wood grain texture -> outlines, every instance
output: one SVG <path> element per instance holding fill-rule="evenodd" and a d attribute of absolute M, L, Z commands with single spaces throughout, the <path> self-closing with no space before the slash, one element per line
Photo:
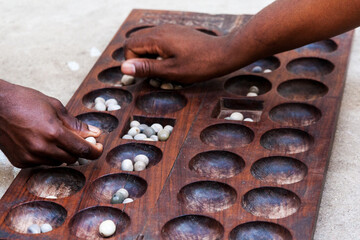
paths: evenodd
<path fill-rule="evenodd" d="M 119 228 L 111 239 L 242 239 L 270 236 L 274 239 L 312 239 L 331 150 L 345 81 L 346 70 L 353 32 L 346 33 L 325 41 L 276 55 L 259 61 L 224 77 L 174 91 L 159 90 L 150 86 L 147 79 L 137 79 L 135 84 L 123 87 L 114 86 L 121 76 L 119 68 L 123 59 L 122 44 L 128 35 L 139 29 L 167 23 L 192 26 L 208 34 L 224 35 L 247 21 L 250 15 L 213 15 L 183 12 L 135 10 L 128 17 L 67 105 L 70 112 L 86 122 L 99 126 L 106 131 L 96 140 L 104 144 L 104 152 L 100 158 L 87 165 L 56 168 L 40 167 L 21 171 L 1 200 L 0 211 L 0 239 L 75 239 L 79 237 L 90 239 L 100 239 L 96 233 L 98 225 L 105 219 L 113 219 Z M 157 122 L 174 125 L 173 132 L 167 142 L 147 142 L 121 139 L 133 118 L 149 124 Z M 151 156 L 149 169 L 139 172 L 125 172 L 120 170 L 117 158 L 137 152 L 145 151 Z M 92 100 L 98 96 L 115 96 L 123 107 L 119 111 L 99 113 L 92 109 Z M 132 204 L 112 204 L 107 200 L 118 186 L 127 186 L 135 200 Z M 45 222 L 53 223 L 55 227 L 51 232 L 37 235 L 23 234 L 29 224 Z M 223 120 L 234 111 L 240 111 L 247 117 L 253 118 L 255 122 L 242 122 Z M 258 85 L 260 92 L 258 97 L 246 97 L 248 87 Z M 256 65 L 271 69 L 272 73 L 252 73 L 251 69 Z M 58 199 L 44 199 L 45 194 L 58 195 Z M 44 182 L 51 182 L 56 187 L 46 186 Z"/>

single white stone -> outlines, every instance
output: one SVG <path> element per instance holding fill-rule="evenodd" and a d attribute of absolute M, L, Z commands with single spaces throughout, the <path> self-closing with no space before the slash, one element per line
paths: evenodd
<path fill-rule="evenodd" d="M 261 69 L 263 68 L 259 66 L 255 66 L 254 68 L 253 66 L 252 72 L 255 73 L 260 73 L 264 70 Z"/>
<path fill-rule="evenodd" d="M 256 86 L 252 86 L 249 88 L 249 92 L 252 92 L 258 94 L 259 92 L 259 88 Z"/>
<path fill-rule="evenodd" d="M 150 136 L 150 140 L 151 139 L 155 141 L 159 141 L 158 136 L 157 135 L 154 135 Z"/>
<path fill-rule="evenodd" d="M 165 141 L 169 138 L 170 134 L 167 130 L 162 129 L 162 130 L 159 131 L 157 135 L 160 141 Z"/>
<path fill-rule="evenodd" d="M 255 121 L 251 118 L 246 118 L 242 121 L 253 122 Z"/>
<path fill-rule="evenodd" d="M 29 226 L 27 230 L 28 233 L 37 234 L 41 233 L 41 230 L 39 225 L 37 224 L 33 224 Z"/>
<path fill-rule="evenodd" d="M 107 111 L 115 111 L 121 109 L 121 106 L 119 105 L 112 104 L 114 105 L 110 105 L 107 107 Z"/>
<path fill-rule="evenodd" d="M 151 137 L 149 136 L 156 134 L 155 130 L 153 128 L 149 127 L 148 127 L 144 129 L 143 132 L 147 137 Z"/>
<path fill-rule="evenodd" d="M 158 60 L 162 60 L 164 59 L 160 56 L 159 56 L 155 59 Z"/>
<path fill-rule="evenodd" d="M 130 159 L 126 159 L 122 161 L 121 164 L 121 170 L 126 171 L 131 171 L 135 170 L 133 168 L 133 163 Z"/>
<path fill-rule="evenodd" d="M 146 166 L 147 165 L 149 164 L 149 159 L 146 155 L 142 154 L 138 154 L 140 155 L 135 156 L 134 161 L 135 163 L 139 161 L 144 162 Z"/>
<path fill-rule="evenodd" d="M 98 98 L 95 98 L 94 102 L 96 103 L 100 102 L 104 104 L 105 104 L 105 99 L 101 97 L 96 97 Z"/>
<path fill-rule="evenodd" d="M 119 188 L 121 189 L 117 190 L 118 191 L 114 194 L 119 194 L 117 193 L 121 194 L 126 198 L 130 197 L 129 196 L 129 195 L 128 191 L 124 188 Z"/>
<path fill-rule="evenodd" d="M 105 104 L 101 102 L 99 102 L 95 103 L 95 107 L 94 105 L 95 110 L 100 111 L 106 111 L 106 105 Z"/>
<path fill-rule="evenodd" d="M 133 127 L 129 129 L 131 130 L 128 131 L 128 135 L 130 135 L 134 137 L 136 135 L 140 133 L 140 129 L 137 127 Z"/>
<path fill-rule="evenodd" d="M 112 98 L 107 100 L 106 100 L 105 104 L 108 108 L 110 105 L 118 105 L 118 103 L 116 99 Z"/>
<path fill-rule="evenodd" d="M 50 195 L 48 196 L 44 197 L 47 199 L 57 199 L 57 196 Z"/>
<path fill-rule="evenodd" d="M 142 171 L 146 168 L 146 164 L 144 162 L 140 161 L 139 161 L 135 163 L 134 166 L 134 170 L 137 171 Z"/>
<path fill-rule="evenodd" d="M 258 94 L 253 92 L 250 92 L 246 95 L 249 97 L 254 97 L 258 96 Z"/>
<path fill-rule="evenodd" d="M 151 129 L 152 127 L 155 131 L 157 133 L 161 130 L 163 129 L 162 125 L 158 123 L 155 123 L 151 125 Z"/>
<path fill-rule="evenodd" d="M 132 198 L 127 198 L 123 201 L 123 205 L 124 204 L 130 203 L 134 201 Z"/>
<path fill-rule="evenodd" d="M 223 119 L 228 120 L 233 120 L 229 117 L 226 117 Z"/>
<path fill-rule="evenodd" d="M 93 137 L 89 137 L 85 138 L 85 140 L 93 144 L 96 144 L 97 143 L 95 138 Z"/>
<path fill-rule="evenodd" d="M 171 125 L 167 125 L 163 128 L 168 131 L 169 131 L 170 134 L 173 130 L 173 127 Z"/>
<path fill-rule="evenodd" d="M 80 165 L 78 161 L 75 162 L 71 164 L 68 164 L 68 166 L 79 166 Z"/>
<path fill-rule="evenodd" d="M 43 224 L 40 226 L 40 228 L 42 233 L 44 233 L 52 231 L 53 229 L 51 225 L 47 223 Z"/>
<path fill-rule="evenodd" d="M 266 69 L 265 68 L 264 73 L 271 73 L 273 71 L 270 69 Z"/>
<path fill-rule="evenodd" d="M 154 139 L 150 138 L 147 138 L 143 139 L 143 141 L 156 141 Z"/>
<path fill-rule="evenodd" d="M 135 79 L 133 76 L 127 75 L 123 75 L 123 76 L 120 82 L 124 85 L 126 85 L 124 86 L 130 85 L 134 83 Z"/>
<path fill-rule="evenodd" d="M 141 133 L 140 133 L 136 135 L 135 134 L 134 139 L 139 141 L 142 140 L 146 139 L 147 137 L 145 134 Z"/>
<path fill-rule="evenodd" d="M 242 121 L 244 118 L 243 114 L 239 112 L 233 112 L 230 116 L 230 118 L 231 120 Z"/>
<path fill-rule="evenodd" d="M 157 88 L 159 88 L 161 84 L 161 82 L 157 80 L 154 79 L 150 79 L 149 84 L 154 87 Z"/>
<path fill-rule="evenodd" d="M 171 83 L 164 83 L 162 84 L 161 84 L 160 88 L 163 89 L 167 90 L 171 90 L 175 88 L 174 87 Z"/>
<path fill-rule="evenodd" d="M 111 220 L 104 220 L 99 226 L 99 232 L 101 236 L 105 237 L 109 237 L 113 235 L 116 231 L 116 227 L 115 223 Z"/>
<path fill-rule="evenodd" d="M 97 57 L 101 55 L 101 53 L 96 47 L 92 47 L 90 50 L 90 56 L 93 57 Z"/>
<path fill-rule="evenodd" d="M 133 120 L 132 122 L 131 120 L 130 127 L 139 127 L 140 126 L 140 122 L 135 120 Z"/>
<path fill-rule="evenodd" d="M 122 139 L 132 140 L 134 138 L 130 135 L 127 134 L 123 136 Z"/>
<path fill-rule="evenodd" d="M 78 63 L 74 61 L 69 61 L 67 64 L 70 70 L 74 71 L 78 71 L 80 67 Z"/>
<path fill-rule="evenodd" d="M 80 165 L 86 165 L 92 162 L 93 161 L 82 158 L 79 158 L 78 161 Z"/>
<path fill-rule="evenodd" d="M 142 132 L 149 126 L 145 124 L 141 124 L 138 126 L 141 132 Z"/>

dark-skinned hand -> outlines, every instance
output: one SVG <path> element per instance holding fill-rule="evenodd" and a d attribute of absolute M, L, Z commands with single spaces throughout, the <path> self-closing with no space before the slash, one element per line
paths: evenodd
<path fill-rule="evenodd" d="M 8 83 L 4 81 L 0 80 L 0 147 L 13 165 L 20 168 L 25 168 L 40 165 L 59 165 L 63 163 L 72 164 L 80 157 L 91 159 L 95 159 L 101 155 L 103 148 L 102 144 L 98 143 L 94 145 L 83 139 L 90 136 L 97 137 L 101 134 L 99 129 L 93 126 L 89 126 L 70 115 L 59 100 L 47 96 L 35 90 Z"/>
<path fill-rule="evenodd" d="M 172 81 L 176 81 L 182 83 L 192 83 L 207 80 L 213 77 L 221 75 L 221 69 L 225 69 L 226 61 L 223 56 L 227 55 L 223 49 L 225 38 L 208 35 L 193 28 L 177 25 L 171 25 L 169 24 L 156 27 L 144 29 L 134 33 L 126 41 L 124 45 L 125 55 L 126 60 L 122 65 L 122 72 L 128 75 L 132 75 L 138 77 L 144 77 L 153 76 L 163 78 Z M 155 55 L 160 56 L 164 60 L 159 60 L 148 58 L 142 58 L 142 56 Z"/>

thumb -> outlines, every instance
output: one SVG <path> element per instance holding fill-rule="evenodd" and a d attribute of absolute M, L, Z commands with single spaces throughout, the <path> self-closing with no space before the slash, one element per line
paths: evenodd
<path fill-rule="evenodd" d="M 75 133 L 83 138 L 90 137 L 99 137 L 101 133 L 101 130 L 95 126 L 89 125 L 74 117 L 69 114 L 58 114 L 60 119 L 63 123 L 66 128 Z"/>
<path fill-rule="evenodd" d="M 134 59 L 127 60 L 121 65 L 121 70 L 123 74 L 129 75 L 137 77 L 150 77 L 155 76 L 160 77 L 166 75 L 165 70 L 166 72 L 166 66 L 165 68 L 166 62 L 169 60 L 159 60 L 143 58 L 136 58 Z"/>

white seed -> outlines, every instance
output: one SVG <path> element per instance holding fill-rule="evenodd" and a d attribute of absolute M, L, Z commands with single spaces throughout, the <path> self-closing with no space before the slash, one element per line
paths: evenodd
<path fill-rule="evenodd" d="M 162 130 L 159 131 L 157 135 L 160 141 L 165 141 L 169 138 L 170 134 L 167 130 L 162 129 Z"/>
<path fill-rule="evenodd" d="M 147 137 L 145 134 L 141 133 L 140 133 L 136 135 L 135 134 L 134 139 L 140 141 L 146 139 Z"/>
<path fill-rule="evenodd" d="M 233 120 L 229 117 L 226 117 L 223 119 L 228 120 Z"/>
<path fill-rule="evenodd" d="M 249 97 L 254 97 L 258 96 L 258 94 L 253 92 L 250 92 L 246 95 Z"/>
<path fill-rule="evenodd" d="M 142 132 L 149 126 L 145 124 L 141 124 L 138 126 L 141 132 Z"/>
<path fill-rule="evenodd" d="M 40 228 L 41 232 L 44 233 L 52 231 L 53 229 L 51 225 L 47 223 L 43 224 L 40 226 Z"/>
<path fill-rule="evenodd" d="M 249 88 L 249 92 L 252 92 L 258 94 L 259 92 L 259 88 L 256 86 L 252 86 Z"/>
<path fill-rule="evenodd" d="M 38 224 L 33 224 L 29 226 L 27 230 L 28 233 L 37 234 L 41 233 L 41 230 Z"/>
<path fill-rule="evenodd" d="M 130 203 L 134 201 L 132 198 L 127 198 L 123 201 L 123 205 L 124 204 Z"/>
<path fill-rule="evenodd" d="M 130 135 L 127 134 L 123 136 L 122 139 L 132 140 L 134 138 Z"/>
<path fill-rule="evenodd" d="M 114 105 L 110 105 L 107 107 L 107 111 L 115 111 L 121 109 L 121 106 L 119 105 L 112 104 Z"/>
<path fill-rule="evenodd" d="M 146 166 L 147 165 L 149 164 L 149 159 L 146 155 L 142 154 L 138 154 L 140 155 L 135 156 L 134 161 L 135 163 L 139 161 L 144 162 Z"/>
<path fill-rule="evenodd" d="M 168 131 L 169 131 L 170 134 L 173 130 L 173 127 L 169 125 L 167 125 L 163 128 Z"/>
<path fill-rule="evenodd" d="M 164 59 L 160 56 L 159 56 L 155 59 L 158 60 L 162 60 Z"/>
<path fill-rule="evenodd" d="M 137 127 L 133 127 L 129 129 L 131 130 L 128 131 L 128 135 L 130 135 L 134 137 L 136 135 L 140 133 L 140 129 Z"/>
<path fill-rule="evenodd" d="M 130 127 L 139 127 L 140 123 L 139 121 L 133 120 L 132 122 L 131 120 Z"/>
<path fill-rule="evenodd" d="M 244 118 L 243 114 L 239 112 L 233 112 L 230 116 L 230 118 L 231 120 L 242 121 Z"/>
<path fill-rule="evenodd" d="M 135 163 L 134 166 L 134 170 L 137 171 L 142 171 L 146 168 L 146 164 L 144 162 L 140 161 L 139 161 Z"/>
<path fill-rule="evenodd" d="M 101 102 L 97 102 L 94 107 L 96 109 L 94 110 L 101 111 L 106 111 L 106 105 L 105 104 Z"/>
<path fill-rule="evenodd" d="M 158 141 L 159 140 L 157 135 L 154 135 L 150 136 L 150 140 L 151 139 L 155 141 Z"/>
<path fill-rule="evenodd" d="M 258 66 L 255 66 L 252 70 L 253 73 L 261 73 L 262 71 L 262 67 Z"/>
<path fill-rule="evenodd" d="M 98 98 L 95 98 L 94 102 L 96 103 L 100 102 L 104 104 L 105 104 L 105 99 L 101 97 L 96 97 Z"/>
<path fill-rule="evenodd" d="M 118 190 L 117 191 L 115 194 L 121 194 L 126 198 L 128 198 L 129 194 L 127 190 L 125 188 L 121 188 Z"/>
<path fill-rule="evenodd" d="M 126 171 L 133 171 L 133 163 L 130 159 L 126 159 L 122 161 L 121 164 L 121 170 Z"/>
<path fill-rule="evenodd" d="M 67 166 L 79 166 L 80 165 L 78 161 L 75 162 L 71 164 L 67 164 Z"/>
<path fill-rule="evenodd" d="M 151 129 L 152 127 L 155 131 L 157 133 L 161 130 L 163 129 L 162 125 L 158 123 L 155 123 L 151 125 Z"/>
<path fill-rule="evenodd" d="M 242 121 L 253 122 L 255 121 L 251 118 L 246 118 Z"/>
<path fill-rule="evenodd" d="M 174 86 L 170 83 L 165 83 L 161 84 L 160 88 L 166 90 L 170 90 L 174 89 Z"/>
<path fill-rule="evenodd" d="M 161 82 L 157 80 L 154 79 L 150 79 L 149 84 L 154 87 L 157 88 L 159 88 L 161 84 Z"/>
<path fill-rule="evenodd" d="M 88 137 L 86 138 L 85 139 L 85 140 L 93 144 L 96 144 L 96 139 L 93 137 Z"/>
<path fill-rule="evenodd" d="M 86 165 L 92 162 L 93 161 L 82 158 L 79 158 L 78 161 L 80 165 Z"/>
<path fill-rule="evenodd" d="M 271 73 L 273 71 L 270 69 L 266 69 L 265 68 L 264 73 Z"/>
<path fill-rule="evenodd" d="M 57 196 L 50 195 L 48 196 L 44 197 L 47 199 L 57 199 Z"/>
<path fill-rule="evenodd" d="M 175 85 L 174 88 L 174 89 L 178 90 L 183 89 L 183 86 L 179 85 Z"/>
<path fill-rule="evenodd" d="M 120 82 L 124 85 L 126 85 L 124 86 L 130 85 L 134 83 L 135 79 L 133 76 L 127 75 L 123 75 L 123 76 Z"/>
<path fill-rule="evenodd" d="M 111 220 L 104 220 L 99 226 L 99 232 L 101 236 L 105 237 L 109 237 L 113 235 L 116 231 L 116 227 L 115 223 Z"/>
<path fill-rule="evenodd" d="M 118 103 L 116 99 L 112 98 L 110 99 L 108 99 L 105 103 L 105 104 L 107 107 L 111 105 L 118 105 Z"/>

